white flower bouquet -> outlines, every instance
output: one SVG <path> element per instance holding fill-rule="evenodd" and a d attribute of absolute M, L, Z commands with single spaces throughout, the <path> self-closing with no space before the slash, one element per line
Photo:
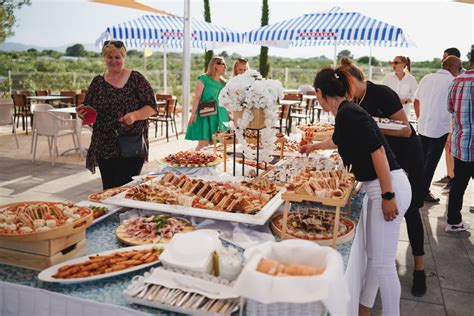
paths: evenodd
<path fill-rule="evenodd" d="M 263 110 L 264 116 L 264 128 L 260 131 L 261 135 L 260 139 L 262 147 L 261 152 L 261 161 L 270 162 L 272 158 L 271 155 L 276 138 L 275 133 L 277 132 L 271 128 L 278 118 L 278 100 L 283 97 L 283 89 L 280 81 L 264 79 L 259 72 L 252 70 L 247 70 L 244 74 L 234 77 L 228 81 L 226 85 L 221 91 L 219 97 L 219 104 L 232 113 L 242 112 L 241 117 L 237 118 L 235 122 L 229 123 L 229 127 L 234 130 L 238 141 L 242 145 L 246 156 L 255 160 L 255 151 L 250 149 L 244 137 L 244 131 L 254 119 L 254 110 L 258 109 Z"/>

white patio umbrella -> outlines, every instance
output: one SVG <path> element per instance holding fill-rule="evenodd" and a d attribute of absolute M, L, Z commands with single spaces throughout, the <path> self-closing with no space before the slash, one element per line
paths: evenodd
<path fill-rule="evenodd" d="M 183 48 L 184 39 L 183 24 L 184 18 L 176 16 L 152 15 L 144 15 L 144 16 L 113 26 L 107 28 L 101 35 L 95 43 L 99 46 L 103 41 L 111 39 L 119 39 L 125 42 L 127 47 L 146 48 L 144 47 L 164 49 L 164 89 L 166 93 L 167 85 L 166 48 Z M 191 38 L 190 43 L 192 48 L 213 49 L 232 44 L 238 44 L 243 42 L 243 34 L 231 30 L 227 28 L 218 26 L 202 21 L 195 19 L 191 19 Z"/>
<path fill-rule="evenodd" d="M 306 14 L 302 16 L 265 26 L 246 33 L 248 43 L 257 45 L 283 48 L 294 47 L 323 46 L 334 46 L 334 67 L 336 63 L 337 46 L 356 45 L 370 47 L 369 68 L 371 64 L 371 46 L 389 47 L 396 46 L 405 47 L 414 46 L 402 29 L 379 20 L 369 17 L 357 12 L 347 12 L 337 6 L 325 12 Z M 369 76 L 371 78 L 371 70 Z"/>

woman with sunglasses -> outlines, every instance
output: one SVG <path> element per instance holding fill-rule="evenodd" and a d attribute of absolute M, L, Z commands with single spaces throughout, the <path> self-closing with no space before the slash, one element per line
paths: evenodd
<path fill-rule="evenodd" d="M 424 230 L 419 209 L 423 206 L 425 193 L 423 189 L 423 168 L 424 164 L 422 147 L 419 138 L 414 129 L 409 122 L 398 96 L 394 91 L 383 85 L 374 84 L 370 81 L 366 81 L 363 73 L 358 67 L 354 66 L 348 58 L 341 59 L 341 66 L 337 69 L 346 71 L 350 74 L 354 84 L 354 98 L 359 105 L 363 108 L 372 116 L 392 119 L 402 121 L 406 127 L 399 131 L 387 130 L 382 130 L 398 162 L 408 175 L 411 186 L 412 194 L 412 198 L 411 203 L 405 215 L 409 240 L 414 260 L 413 282 L 411 291 L 413 296 L 423 296 L 426 292 L 426 275 L 424 271 Z"/>
<path fill-rule="evenodd" d="M 98 75 L 92 80 L 83 104 L 79 105 L 76 112 L 80 115 L 86 115 L 86 106 L 91 107 L 96 111 L 97 115 L 93 128 L 91 143 L 87 154 L 86 167 L 94 174 L 97 165 L 101 173 L 103 188 L 106 189 L 120 186 L 132 181 L 132 176 L 140 174 L 144 161 L 148 159 L 148 128 L 147 119 L 156 112 L 156 101 L 152 87 L 142 74 L 136 71 L 125 68 L 126 49 L 122 41 L 113 40 L 105 41 L 102 50 L 106 70 L 104 74 Z M 137 138 L 145 143 L 144 153 L 140 153 L 133 157 L 126 157 L 120 149 L 119 136 L 143 135 Z"/>
<path fill-rule="evenodd" d="M 382 84 L 387 86 L 397 93 L 403 106 L 408 118 L 410 118 L 411 114 L 411 105 L 414 100 L 414 96 L 415 92 L 418 87 L 417 81 L 414 76 L 410 74 L 411 68 L 411 62 L 409 58 L 404 56 L 397 56 L 390 63 L 394 72 L 394 73 L 387 75 L 383 80 Z"/>
<path fill-rule="evenodd" d="M 317 74 L 313 84 L 315 89 L 318 102 L 326 112 L 331 112 L 335 117 L 335 128 L 332 138 L 318 144 L 306 145 L 300 148 L 300 153 L 309 153 L 316 149 L 337 148 L 345 166 L 351 165 L 356 179 L 363 183 L 366 198 L 349 259 L 346 275 L 346 280 L 350 290 L 351 299 L 348 315 L 369 315 L 379 288 L 381 292 L 383 315 L 399 316 L 401 288 L 396 269 L 395 263 L 401 220 L 410 203 L 411 194 L 409 182 L 405 174 L 398 164 L 385 138 L 376 123 L 366 111 L 356 104 L 346 99 L 352 95 L 352 84 L 350 75 L 346 71 L 327 68 Z M 366 258 L 367 265 L 360 263 L 357 267 L 352 263 L 360 262 L 354 258 Z M 365 239 L 367 245 L 362 245 Z"/>
<path fill-rule="evenodd" d="M 217 56 L 212 58 L 208 65 L 207 72 L 199 76 L 196 85 L 195 94 L 192 106 L 191 113 L 185 137 L 188 140 L 197 140 L 198 144 L 194 150 L 198 151 L 212 142 L 212 135 L 217 131 L 224 131 L 228 129 L 224 123 L 229 121 L 228 111 L 219 105 L 219 94 L 225 84 L 223 76 L 226 72 L 226 65 L 225 60 L 221 57 Z M 214 101 L 217 108 L 217 114 L 201 117 L 198 110 L 199 104 L 210 101 Z"/>
<path fill-rule="evenodd" d="M 233 77 L 245 73 L 249 68 L 249 64 L 247 59 L 245 58 L 239 57 L 234 61 L 233 68 Z"/>

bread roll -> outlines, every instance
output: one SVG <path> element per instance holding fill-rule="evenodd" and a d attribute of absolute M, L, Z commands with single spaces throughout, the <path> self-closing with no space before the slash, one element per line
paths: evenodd
<path fill-rule="evenodd" d="M 294 264 L 287 266 L 278 262 L 278 261 L 262 258 L 259 263 L 257 267 L 257 271 L 274 276 L 310 276 L 319 275 L 324 272 L 325 268 L 323 267 L 318 267 L 296 264 Z"/>
<path fill-rule="evenodd" d="M 294 264 L 293 265 L 287 266 L 285 268 L 284 273 L 288 275 L 297 276 L 308 276 L 319 275 L 324 271 L 324 267 L 316 267 L 304 265 Z"/>
<path fill-rule="evenodd" d="M 257 271 L 268 274 L 272 275 L 276 275 L 277 274 L 278 266 L 281 264 L 278 262 L 273 260 L 269 260 L 264 258 L 262 258 L 259 263 L 257 267 Z"/>

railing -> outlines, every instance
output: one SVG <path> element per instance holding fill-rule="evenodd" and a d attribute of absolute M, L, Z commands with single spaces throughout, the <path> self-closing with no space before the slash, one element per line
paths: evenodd
<path fill-rule="evenodd" d="M 27 89 L 33 91 L 39 89 L 51 89 L 55 94 L 61 90 L 72 90 L 87 89 L 91 81 L 98 74 L 92 73 L 78 73 L 74 72 L 56 73 L 33 72 L 27 73 L 10 72 L 9 75 L 12 90 L 20 90 Z M 272 68 L 269 77 L 280 80 L 285 88 L 296 89 L 302 85 L 312 85 L 315 76 L 319 69 L 279 68 Z M 167 93 L 177 96 L 180 103 L 182 99 L 182 72 L 168 72 L 168 84 Z M 152 86 L 155 92 L 163 92 L 163 70 L 149 70 L 144 74 Z M 372 71 L 372 81 L 376 83 L 380 83 L 386 75 L 392 72 L 391 67 L 379 67 L 373 66 Z M 436 71 L 436 69 L 420 68 L 416 68 L 411 71 L 419 82 L 424 75 Z M 195 70 L 191 72 L 191 100 L 194 93 L 196 78 L 203 72 Z M 363 71 L 367 77 L 369 72 L 367 67 L 362 66 Z M 227 75 L 231 75 L 229 71 Z"/>

